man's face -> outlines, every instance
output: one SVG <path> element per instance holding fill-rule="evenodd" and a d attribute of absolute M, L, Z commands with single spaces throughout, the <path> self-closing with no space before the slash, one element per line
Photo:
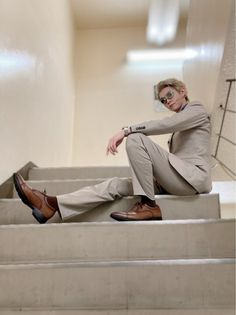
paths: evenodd
<path fill-rule="evenodd" d="M 185 98 L 186 92 L 184 88 L 179 91 L 181 92 L 176 91 L 174 88 L 170 87 L 165 87 L 160 91 L 159 96 L 160 101 L 170 110 L 176 112 L 177 112 L 180 110 L 181 106 L 185 104 L 186 102 Z"/>

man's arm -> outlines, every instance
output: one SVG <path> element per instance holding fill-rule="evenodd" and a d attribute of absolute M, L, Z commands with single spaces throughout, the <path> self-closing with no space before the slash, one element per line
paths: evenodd
<path fill-rule="evenodd" d="M 160 120 L 156 120 L 148 121 L 130 126 L 130 133 L 138 133 L 136 132 L 142 133 L 146 135 L 155 135 L 171 133 L 178 131 L 187 130 L 195 127 L 200 125 L 206 121 L 206 119 L 209 119 L 208 115 L 204 108 L 201 104 L 194 103 L 190 105 L 186 106 L 184 110 L 169 117 Z"/>

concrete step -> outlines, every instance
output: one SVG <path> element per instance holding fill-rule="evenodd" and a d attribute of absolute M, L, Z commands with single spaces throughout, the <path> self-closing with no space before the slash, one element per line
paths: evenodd
<path fill-rule="evenodd" d="M 213 182 L 213 186 L 212 193 L 219 193 L 220 199 L 221 211 L 222 217 L 227 218 L 236 218 L 236 181 L 231 180 L 233 181 L 217 181 Z"/>
<path fill-rule="evenodd" d="M 158 309 L 152 310 L 148 309 L 136 310 L 138 309 L 132 310 L 100 310 L 83 310 L 75 309 L 77 310 L 65 309 L 58 309 L 54 310 L 50 309 L 44 310 L 6 310 L 0 309 L 1 315 L 235 315 L 235 310 L 233 309 L 192 309 L 181 309 L 177 310 L 171 309 Z"/>
<path fill-rule="evenodd" d="M 101 310 L 112 309 L 124 310 L 131 309 L 210 309 L 234 309 L 234 281 L 235 261 L 231 259 L 219 259 L 197 260 L 162 260 L 95 262 L 60 262 L 40 264 L 22 264 L 0 265 L 0 283 L 4 283 L 4 290 L 1 290 L 0 299 L 0 308 L 7 309 L 31 308 L 36 309 L 52 308 L 89 309 Z"/>
<path fill-rule="evenodd" d="M 163 219 L 166 220 L 191 219 L 216 219 L 220 218 L 219 195 L 217 194 L 201 194 L 203 195 L 187 196 L 159 195 L 156 196 L 156 200 L 162 210 Z M 110 217 L 110 213 L 114 211 L 122 211 L 130 209 L 134 203 L 138 201 L 138 197 L 126 197 L 115 201 L 105 203 L 89 211 L 78 215 L 78 213 L 72 210 L 68 210 L 68 217 L 65 222 L 90 222 L 113 221 Z M 0 224 L 4 225 L 9 224 L 13 224 L 36 223 L 36 221 L 31 214 L 31 210 L 18 199 L 0 199 Z M 59 216 L 55 215 L 48 223 L 60 222 Z"/>
<path fill-rule="evenodd" d="M 152 222 L 141 222 L 71 223 L 41 225 L 18 225 L 0 226 L 0 263 L 4 264 L 16 262 L 42 262 L 59 260 L 63 261 L 74 260 L 80 260 L 84 261 L 91 260 L 124 260 L 147 259 L 183 259 L 206 258 L 234 258 L 235 254 L 235 220 L 231 219 L 224 220 L 196 220 Z"/>
<path fill-rule="evenodd" d="M 101 178 L 124 177 L 131 177 L 131 172 L 129 166 L 89 166 L 87 167 L 67 167 L 33 168 L 29 170 L 28 179 L 31 180 L 63 179 L 88 179 Z"/>
<path fill-rule="evenodd" d="M 37 180 L 26 180 L 29 186 L 35 189 L 42 191 L 45 189 L 49 195 L 57 195 L 69 193 L 73 192 L 80 189 L 84 187 L 94 185 L 103 182 L 106 178 L 95 178 L 93 179 L 71 179 Z M 213 182 L 213 188 L 211 194 L 220 194 L 220 202 L 226 204 L 230 203 L 231 204 L 236 204 L 236 184 L 232 182 Z M 13 187 L 13 198 L 18 198 L 17 190 Z"/>

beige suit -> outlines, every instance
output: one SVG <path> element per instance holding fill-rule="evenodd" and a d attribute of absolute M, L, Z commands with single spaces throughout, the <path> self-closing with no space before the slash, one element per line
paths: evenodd
<path fill-rule="evenodd" d="M 210 121 L 209 116 L 202 105 L 198 102 L 193 102 L 186 105 L 182 111 L 171 116 L 161 120 L 144 122 L 144 123 L 132 126 L 131 127 L 132 132 L 140 132 L 146 135 L 155 135 L 173 133 L 169 142 L 169 151 L 168 158 L 169 162 L 182 177 L 195 188 L 198 193 L 210 192 L 211 188 L 210 163 Z"/>
<path fill-rule="evenodd" d="M 57 196 L 60 210 L 63 218 L 87 211 L 106 201 L 109 201 L 129 195 L 145 195 L 154 200 L 157 193 L 166 193 L 180 195 L 192 195 L 198 193 L 208 193 L 211 189 L 210 162 L 210 120 L 208 115 L 203 106 L 198 102 L 193 102 L 185 106 L 181 111 L 161 120 L 154 120 L 131 126 L 132 133 L 127 137 L 126 145 L 126 149 L 129 160 L 132 173 L 132 180 L 126 179 L 113 178 L 94 186 L 87 187 L 73 193 L 64 195 Z M 169 142 L 169 152 L 168 152 L 152 141 L 148 136 L 153 135 L 166 134 L 173 133 Z"/>

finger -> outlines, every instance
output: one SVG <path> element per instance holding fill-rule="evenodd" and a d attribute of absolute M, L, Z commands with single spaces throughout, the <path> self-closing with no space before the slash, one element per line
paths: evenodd
<path fill-rule="evenodd" d="M 112 150 L 111 146 L 108 146 L 107 149 L 106 153 L 107 151 L 107 155 L 109 155 L 109 153 L 114 155 L 113 148 Z"/>
<path fill-rule="evenodd" d="M 118 152 L 116 146 L 113 146 L 111 149 L 113 154 L 117 153 Z"/>

